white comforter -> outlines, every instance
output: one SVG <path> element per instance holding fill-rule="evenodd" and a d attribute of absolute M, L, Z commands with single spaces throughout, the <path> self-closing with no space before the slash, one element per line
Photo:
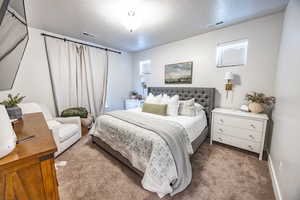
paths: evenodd
<path fill-rule="evenodd" d="M 115 150 L 119 152 L 131 162 L 134 167 L 144 172 L 144 176 L 142 182 L 143 187 L 148 190 L 157 193 L 161 198 L 167 194 L 172 194 L 173 190 L 169 184 L 177 178 L 177 172 L 174 160 L 168 146 L 160 136 L 153 132 L 115 118 L 107 115 L 105 115 L 98 118 L 90 134 L 98 137 L 107 143 Z M 186 147 L 191 155 L 192 153 L 191 142 L 200 135 L 202 131 L 206 126 L 206 119 L 204 110 L 199 116 L 194 117 L 178 116 L 174 117 L 168 116 L 161 116 L 147 113 L 143 113 L 140 109 L 135 109 L 130 112 L 137 112 L 142 115 L 146 115 L 149 117 L 158 118 L 162 120 L 168 120 L 177 122 L 185 128 L 187 133 L 187 139 L 190 145 Z"/>

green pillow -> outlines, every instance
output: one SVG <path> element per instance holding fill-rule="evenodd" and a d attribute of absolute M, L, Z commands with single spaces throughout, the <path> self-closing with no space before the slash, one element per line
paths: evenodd
<path fill-rule="evenodd" d="M 142 110 L 142 112 L 145 112 L 159 115 L 166 116 L 167 114 L 167 105 L 165 104 L 154 104 L 144 103 Z"/>
<path fill-rule="evenodd" d="M 69 108 L 63 111 L 61 115 L 61 117 L 70 117 L 79 116 L 81 118 L 87 118 L 88 114 L 88 113 L 87 109 L 82 107 L 77 107 L 79 108 Z"/>

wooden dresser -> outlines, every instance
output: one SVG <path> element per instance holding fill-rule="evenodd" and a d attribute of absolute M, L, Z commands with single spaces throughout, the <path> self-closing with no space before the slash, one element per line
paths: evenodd
<path fill-rule="evenodd" d="M 13 152 L 0 160 L 0 200 L 59 200 L 58 187 L 54 162 L 54 154 L 57 150 L 54 140 L 43 116 L 42 113 L 35 113 L 24 115 L 22 120 L 17 123 L 14 127 L 18 140 L 19 139 L 34 135 L 32 139 L 17 144 Z"/>
<path fill-rule="evenodd" d="M 212 118 L 211 141 L 211 145 L 213 140 L 222 143 L 233 146 L 253 152 L 258 153 L 261 161 L 263 154 L 268 116 L 265 114 L 259 114 L 243 112 L 238 110 L 217 108 L 212 111 Z"/>

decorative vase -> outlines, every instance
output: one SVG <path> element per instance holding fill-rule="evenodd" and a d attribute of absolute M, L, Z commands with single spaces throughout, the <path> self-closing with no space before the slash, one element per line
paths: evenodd
<path fill-rule="evenodd" d="M 264 110 L 263 106 L 259 103 L 253 102 L 254 103 L 250 103 L 248 106 L 250 111 L 254 113 L 260 113 L 264 111 Z"/>
<path fill-rule="evenodd" d="M 20 107 L 16 106 L 12 107 L 6 107 L 7 112 L 9 116 L 9 117 L 11 120 L 18 119 L 22 118 L 22 111 Z"/>

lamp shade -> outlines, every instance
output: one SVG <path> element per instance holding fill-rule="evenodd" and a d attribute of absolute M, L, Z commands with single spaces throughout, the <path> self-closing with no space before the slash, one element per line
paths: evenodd
<path fill-rule="evenodd" d="M 225 74 L 225 78 L 223 79 L 228 80 L 233 80 L 234 75 L 233 74 L 232 72 L 226 72 Z"/>
<path fill-rule="evenodd" d="M 16 136 L 11 124 L 9 117 L 4 106 L 0 105 L 0 158 L 4 157 L 5 156 L 11 152 L 15 148 L 16 144 Z"/>

